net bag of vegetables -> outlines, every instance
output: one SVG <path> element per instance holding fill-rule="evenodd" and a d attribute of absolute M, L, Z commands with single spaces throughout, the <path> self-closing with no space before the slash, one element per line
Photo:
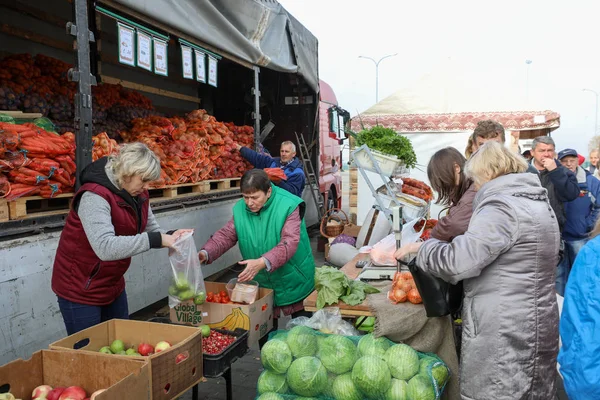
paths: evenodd
<path fill-rule="evenodd" d="M 408 345 L 395 343 L 384 337 L 377 338 L 371 334 L 360 336 L 346 336 L 322 333 L 305 326 L 297 326 L 288 331 L 277 331 L 270 334 L 268 341 L 261 350 L 261 360 L 265 370 L 259 377 L 257 387 L 257 400 L 283 400 L 305 398 L 328 400 L 359 400 L 364 399 L 397 400 L 439 400 L 451 373 L 442 360 L 434 354 L 419 353 Z"/>
<path fill-rule="evenodd" d="M 169 306 L 173 308 L 183 301 L 193 300 L 195 304 L 203 304 L 206 298 L 204 281 L 200 263 L 193 237 L 193 231 L 181 235 L 174 243 L 175 250 L 169 250 L 169 258 L 173 274 L 173 279 L 168 291 L 169 295 Z"/>

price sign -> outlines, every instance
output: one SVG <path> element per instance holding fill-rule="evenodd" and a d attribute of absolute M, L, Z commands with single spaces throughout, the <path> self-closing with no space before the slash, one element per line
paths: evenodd
<path fill-rule="evenodd" d="M 168 75 L 167 44 L 166 42 L 155 37 L 154 40 L 154 72 L 157 74 L 166 76 Z"/>
<path fill-rule="evenodd" d="M 137 30 L 137 65 L 140 67 L 149 71 L 152 71 L 152 38 L 151 36 Z"/>
<path fill-rule="evenodd" d="M 217 60 L 209 55 L 208 58 L 208 83 L 213 86 L 217 88 Z"/>
<path fill-rule="evenodd" d="M 119 53 L 119 62 L 131 66 L 135 66 L 135 48 L 134 33 L 134 29 L 128 26 L 119 23 L 118 26 Z"/>
<path fill-rule="evenodd" d="M 192 49 L 186 46 L 181 46 L 182 55 L 183 73 L 183 77 L 186 79 L 194 79 L 193 60 Z"/>
<path fill-rule="evenodd" d="M 203 83 L 206 83 L 206 70 L 205 53 L 201 52 L 202 51 L 195 50 L 196 66 L 196 80 Z"/>

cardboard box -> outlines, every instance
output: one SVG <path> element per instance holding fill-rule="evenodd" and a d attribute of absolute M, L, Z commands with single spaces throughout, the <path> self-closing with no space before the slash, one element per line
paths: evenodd
<path fill-rule="evenodd" d="M 43 384 L 57 387 L 80 386 L 86 391 L 88 396 L 99 389 L 107 389 L 102 394 L 95 396 L 96 400 L 131 400 L 136 399 L 143 400 L 150 399 L 150 365 L 144 360 L 127 359 L 101 354 L 90 354 L 82 352 L 73 352 L 42 350 L 33 354 L 30 360 L 18 359 L 0 367 L 0 386 L 8 385 L 10 393 L 20 399 L 30 399 L 33 389 Z"/>
<path fill-rule="evenodd" d="M 270 331 L 273 326 L 273 303 L 274 297 L 272 289 L 259 288 L 259 298 L 252 305 L 238 304 L 223 304 L 207 302 L 200 306 L 194 305 L 192 301 L 183 302 L 170 310 L 170 318 L 173 323 L 180 324 L 194 325 L 207 324 L 213 328 L 232 330 L 236 328 L 241 328 L 249 331 L 248 345 L 257 344 L 259 339 Z M 206 291 L 217 293 L 222 290 L 226 291 L 226 283 L 205 281 Z"/>
<path fill-rule="evenodd" d="M 346 225 L 345 225 L 344 229 L 342 233 L 343 234 L 353 237 L 357 238 L 362 227 L 351 223 Z"/>
<path fill-rule="evenodd" d="M 168 400 L 176 398 L 201 381 L 203 361 L 202 356 L 202 340 L 201 331 L 196 328 L 177 325 L 137 321 L 113 319 L 74 334 L 51 344 L 50 349 L 97 355 L 100 348 L 111 344 L 114 340 L 119 339 L 124 342 L 126 348 L 138 346 L 142 342 L 148 343 L 154 346 L 160 341 L 167 341 L 173 346 L 167 350 L 152 355 L 148 357 L 141 357 L 117 355 L 108 355 L 108 357 L 143 360 L 150 364 L 152 400 Z M 179 354 L 184 354 L 188 357 L 183 361 L 176 363 L 176 359 Z M 84 346 L 76 350 L 80 346 Z"/>

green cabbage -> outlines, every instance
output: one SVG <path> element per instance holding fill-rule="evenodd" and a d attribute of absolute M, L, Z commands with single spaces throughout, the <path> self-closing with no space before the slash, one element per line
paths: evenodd
<path fill-rule="evenodd" d="M 430 378 L 424 375 L 418 374 L 409 380 L 407 390 L 408 397 L 412 400 L 436 400 L 436 396 L 435 391 Z"/>
<path fill-rule="evenodd" d="M 314 357 L 302 357 L 293 361 L 287 372 L 287 383 L 290 389 L 298 395 L 307 397 L 316 396 L 322 393 L 325 389 L 328 382 L 328 378 L 327 371 L 318 358 Z"/>
<path fill-rule="evenodd" d="M 292 355 L 296 358 L 315 355 L 317 350 L 317 336 L 314 331 L 314 330 L 306 326 L 296 326 L 288 332 L 288 335 L 286 341 L 291 351 Z"/>
<path fill-rule="evenodd" d="M 266 369 L 278 374 L 284 374 L 292 363 L 292 353 L 287 343 L 278 339 L 270 339 L 263 347 L 261 351 L 261 360 L 263 365 Z"/>
<path fill-rule="evenodd" d="M 391 382 L 391 386 L 389 390 L 385 393 L 385 400 L 409 400 L 407 393 L 408 385 L 406 381 L 392 378 Z"/>
<path fill-rule="evenodd" d="M 317 356 L 320 358 L 322 363 L 328 371 L 337 374 L 342 374 L 351 370 L 357 359 L 358 352 L 354 343 L 349 339 L 343 336 L 336 335 L 332 335 L 319 342 L 319 348 Z"/>
<path fill-rule="evenodd" d="M 419 362 L 419 357 L 417 352 L 409 346 L 405 344 L 395 344 L 388 349 L 385 353 L 384 358 L 386 361 L 393 377 L 402 380 L 408 380 L 418 373 L 420 365 Z"/>
<path fill-rule="evenodd" d="M 390 346 L 390 341 L 384 337 L 376 338 L 371 334 L 364 335 L 359 341 L 358 346 L 359 353 L 363 356 L 370 355 L 377 356 L 383 359 L 386 352 Z"/>
<path fill-rule="evenodd" d="M 265 393 L 261 395 L 256 399 L 258 400 L 285 400 L 284 397 L 276 393 L 271 393 L 273 392 L 269 393 Z"/>
<path fill-rule="evenodd" d="M 352 380 L 358 389 L 367 397 L 371 399 L 377 399 L 383 397 L 389 389 L 391 385 L 391 375 L 388 367 L 385 361 L 376 356 L 363 356 L 356 362 L 352 370 Z"/>
<path fill-rule="evenodd" d="M 268 370 L 266 370 L 261 373 L 258 380 L 257 387 L 258 394 L 262 394 L 272 392 L 284 394 L 288 391 L 288 387 L 286 383 L 286 379 L 285 375 L 279 375 Z"/>
<path fill-rule="evenodd" d="M 420 363 L 419 374 L 427 376 L 431 376 L 435 379 L 440 391 L 443 388 L 448 379 L 449 375 L 448 369 L 445 364 L 441 361 L 433 357 L 428 356 L 421 359 Z"/>

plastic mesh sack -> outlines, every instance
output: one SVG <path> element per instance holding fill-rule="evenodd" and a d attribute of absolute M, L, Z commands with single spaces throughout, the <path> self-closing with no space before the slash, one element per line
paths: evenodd
<path fill-rule="evenodd" d="M 193 231 L 182 235 L 177 239 L 174 245 L 176 250 L 170 250 L 169 259 L 172 268 L 173 278 L 171 285 L 169 287 L 169 306 L 173 308 L 183 301 L 193 300 L 198 304 L 202 304 L 205 299 L 205 287 L 199 259 L 193 237 Z"/>
<path fill-rule="evenodd" d="M 443 361 L 434 354 L 417 352 L 408 345 L 395 343 L 384 337 L 377 338 L 370 334 L 362 336 L 347 336 L 321 333 L 306 326 L 297 326 L 287 331 L 281 330 L 270 333 L 268 342 L 261 349 L 261 358 L 265 371 L 260 375 L 257 386 L 257 400 L 319 399 L 324 400 L 359 400 L 364 399 L 387 400 L 439 400 L 450 375 L 450 371 Z"/>

